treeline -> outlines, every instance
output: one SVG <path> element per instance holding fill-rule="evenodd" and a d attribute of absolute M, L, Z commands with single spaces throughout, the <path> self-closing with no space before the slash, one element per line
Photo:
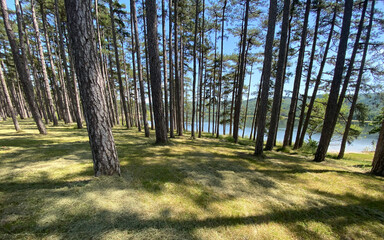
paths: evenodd
<path fill-rule="evenodd" d="M 301 148 L 311 124 L 322 125 L 321 136 L 314 161 L 323 161 L 336 126 L 342 121 L 344 130 L 339 158 L 343 157 L 346 143 L 354 131 L 351 124 L 356 112 L 361 113 L 364 107 L 358 104 L 359 95 L 381 92 L 379 81 L 382 75 L 382 46 L 380 35 L 383 14 L 375 7 L 375 0 L 347 1 L 310 0 L 302 1 L 226 1 L 193 0 L 130 1 L 128 7 L 114 0 L 103 1 L 35 0 L 21 3 L 15 0 L 15 9 L 8 10 L 5 0 L 1 0 L 2 24 L 0 39 L 2 64 L 1 68 L 0 115 L 3 119 L 12 117 L 16 130 L 21 130 L 16 118 L 33 117 L 41 134 L 47 134 L 45 124 L 57 125 L 61 119 L 65 123 L 77 122 L 77 128 L 83 128 L 83 118 L 87 124 L 95 166 L 95 175 L 120 173 L 111 127 L 117 124 L 134 127 L 149 137 L 149 128 L 156 130 L 156 142 L 165 144 L 169 137 L 182 136 L 190 123 L 192 138 L 202 137 L 204 122 L 209 122 L 207 131 L 219 138 L 220 128 L 229 125 L 229 133 L 237 144 L 239 137 L 239 129 L 244 128 L 248 115 L 252 115 L 252 137 L 255 141 L 255 155 L 262 156 L 264 150 L 272 150 L 275 144 L 284 95 L 290 97 L 283 147 Z M 383 141 L 379 140 L 372 170 L 375 174 L 384 174 Z M 321 112 L 320 121 L 313 123 L 313 115 Z M 227 49 L 231 41 L 237 41 L 235 49 Z M 257 102 L 250 108 L 249 100 L 253 95 Z M 293 139 L 295 122 L 298 116 L 296 139 Z M 288 81 L 293 81 L 293 89 L 286 89 Z M 327 100 L 316 98 L 326 92 Z M 252 79 L 258 71 L 260 79 Z M 383 128 L 379 138 L 383 140 Z"/>

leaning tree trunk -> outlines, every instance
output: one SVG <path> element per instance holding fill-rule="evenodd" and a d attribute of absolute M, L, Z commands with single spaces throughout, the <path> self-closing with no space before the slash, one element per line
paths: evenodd
<path fill-rule="evenodd" d="M 303 146 L 305 136 L 309 123 L 311 115 L 318 89 L 319 88 L 323 72 L 327 58 L 328 53 L 333 35 L 333 29 L 334 29 L 337 12 L 337 2 L 336 2 L 332 19 L 331 26 L 328 37 L 324 52 L 322 61 L 321 62 L 318 74 L 316 78 L 315 85 L 313 90 L 311 99 L 309 104 L 304 123 L 302 128 L 301 135 L 299 141 L 299 148 Z"/>
<path fill-rule="evenodd" d="M 154 117 L 156 129 L 156 143 L 167 143 L 167 131 L 162 100 L 161 77 L 161 70 L 159 54 L 157 27 L 157 6 L 156 1 L 146 0 L 147 20 L 147 31 L 149 52 L 150 76 L 151 80 L 152 94 L 153 107 L 154 113 Z"/>
<path fill-rule="evenodd" d="M 22 35 L 18 38 L 22 41 L 20 41 L 20 46 L 17 44 L 15 35 L 10 24 L 9 19 L 7 6 L 5 0 L 1 0 L 1 9 L 3 17 L 5 29 L 8 37 L 11 48 L 12 53 L 16 68 L 23 86 L 28 104 L 33 116 L 40 134 L 46 134 L 47 132 L 44 124 L 41 118 L 35 99 L 32 83 L 29 76 L 29 72 L 24 43 L 22 40 L 23 39 Z M 21 34 L 22 30 L 20 15 L 19 10 L 20 8 L 18 0 L 16 0 L 16 7 L 18 18 L 19 32 Z M 21 54 L 19 53 L 21 48 Z"/>
<path fill-rule="evenodd" d="M 264 132 L 265 130 L 266 119 L 268 100 L 271 71 L 273 43 L 274 39 L 275 27 L 277 11 L 277 0 L 270 0 L 269 16 L 268 23 L 268 29 L 266 39 L 264 58 L 263 69 L 262 76 L 263 80 L 261 93 L 260 104 L 258 111 L 259 119 L 257 125 L 257 134 L 255 150 L 255 155 L 260 157 L 263 153 Z"/>
<path fill-rule="evenodd" d="M 365 41 L 364 49 L 363 51 L 363 55 L 360 66 L 358 78 L 355 86 L 355 90 L 348 118 L 342 140 L 339 153 L 337 158 L 340 159 L 344 157 L 344 154 L 348 136 L 353 117 L 354 111 L 356 106 L 360 88 L 361 83 L 363 75 L 367 52 L 368 50 L 371 31 L 373 21 L 374 11 L 375 0 L 373 0 L 371 9 L 370 18 L 367 35 Z"/>
<path fill-rule="evenodd" d="M 344 68 L 345 57 L 346 53 L 351 21 L 352 14 L 353 0 L 346 0 L 345 3 L 343 21 L 338 51 L 335 68 L 334 74 L 332 82 L 324 119 L 323 126 L 319 143 L 315 156 L 314 161 L 319 162 L 324 161 L 329 145 L 331 139 L 333 134 L 333 129 L 329 129 L 328 125 L 329 126 L 333 126 L 334 120 L 338 114 L 337 110 L 338 106 L 337 105 L 340 87 Z"/>
<path fill-rule="evenodd" d="M 301 39 L 298 59 L 296 69 L 294 85 L 292 95 L 290 107 L 288 115 L 287 123 L 284 137 L 283 146 L 290 146 L 292 142 L 292 137 L 295 119 L 297 105 L 301 79 L 305 49 L 307 37 L 307 30 L 309 15 L 310 10 L 311 0 L 306 0 L 306 9 L 305 11 L 303 29 L 301 35 Z"/>
<path fill-rule="evenodd" d="M 14 125 L 16 131 L 20 131 L 21 129 L 18 122 L 15 110 L 14 110 L 12 102 L 7 88 L 3 72 L 2 68 L 3 70 L 4 66 L 2 61 L 1 60 L 0 73 L 0 82 L 4 95 L 4 97 L 8 107 L 8 109 L 12 118 Z"/>
<path fill-rule="evenodd" d="M 66 0 L 65 5 L 67 10 L 68 28 L 73 50 L 75 67 L 79 82 L 81 96 L 87 127 L 93 157 L 95 176 L 106 175 L 112 175 L 116 173 L 120 174 L 120 167 L 111 128 L 108 123 L 108 116 L 104 94 L 103 82 L 99 64 L 98 64 L 96 44 L 94 42 L 94 33 L 91 8 L 91 0 L 85 0 L 81 1 L 73 0 Z"/>
<path fill-rule="evenodd" d="M 379 139 L 378 139 L 376 148 L 373 160 L 372 166 L 371 173 L 377 175 L 384 176 L 384 120 L 383 120 L 379 136 Z"/>

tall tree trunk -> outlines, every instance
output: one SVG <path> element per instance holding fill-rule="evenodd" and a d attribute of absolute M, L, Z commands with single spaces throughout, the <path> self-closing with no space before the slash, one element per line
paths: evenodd
<path fill-rule="evenodd" d="M 173 24 L 172 14 L 173 10 L 172 9 L 172 0 L 169 0 L 169 73 L 170 71 L 169 78 L 169 82 L 170 86 L 169 90 L 170 94 L 169 108 L 170 113 L 169 117 L 170 125 L 170 137 L 173 138 L 175 137 L 174 132 L 174 91 L 173 70 L 173 59 L 172 33 L 172 22 Z"/>
<path fill-rule="evenodd" d="M 39 28 L 36 17 L 35 9 L 34 5 L 35 5 L 33 0 L 31 0 L 31 8 L 33 24 L 35 32 L 35 37 L 36 39 L 39 56 L 40 63 L 42 68 L 44 87 L 46 91 L 45 91 L 49 105 L 49 110 L 52 117 L 53 122 L 54 126 L 58 126 L 58 121 L 55 112 L 54 104 L 53 101 L 49 84 L 48 74 L 47 73 L 45 61 L 42 44 L 40 38 L 40 33 Z"/>
<path fill-rule="evenodd" d="M 63 81 L 62 85 L 64 108 L 64 119 L 65 123 L 70 123 L 72 122 L 72 118 L 70 112 L 67 93 L 68 86 L 70 83 L 70 79 L 67 62 L 64 44 L 64 40 L 60 17 L 58 7 L 58 0 L 55 0 L 55 12 L 56 18 L 57 28 L 59 35 L 59 43 L 60 53 L 65 75 L 65 81 Z"/>
<path fill-rule="evenodd" d="M 304 119 L 307 100 L 310 82 L 311 80 L 312 70 L 316 47 L 318 35 L 318 30 L 320 22 L 320 18 L 321 8 L 320 3 L 318 3 L 316 20 L 315 29 L 313 40 L 309 65 L 308 69 L 307 74 L 305 89 L 301 106 L 301 110 L 298 127 L 297 128 L 296 138 L 294 146 L 294 149 L 298 149 L 299 147 L 301 131 Z"/>
<path fill-rule="evenodd" d="M 147 112 L 145 100 L 144 83 L 143 85 L 142 69 L 140 52 L 139 40 L 138 27 L 136 11 L 136 5 L 135 0 L 130 0 L 131 12 L 134 25 L 135 46 L 135 50 L 137 59 L 138 71 L 138 78 L 140 87 L 141 103 L 142 109 L 143 125 L 144 123 L 145 136 L 148 137 L 150 136 L 149 129 L 147 119 Z"/>
<path fill-rule="evenodd" d="M 280 104 L 282 97 L 281 93 L 283 89 L 285 64 L 287 52 L 288 44 L 287 46 L 288 34 L 289 21 L 290 9 L 290 0 L 284 0 L 283 16 L 281 33 L 279 50 L 279 54 L 277 66 L 277 71 L 276 75 L 275 88 L 273 101 L 271 113 L 270 127 L 269 128 L 267 142 L 264 150 L 272 150 L 277 133 L 278 128 L 278 124 L 280 117 Z"/>
<path fill-rule="evenodd" d="M 167 12 L 166 13 L 165 6 L 165 0 L 162 0 L 162 38 L 163 58 L 163 64 L 164 84 L 164 101 L 165 119 L 167 132 L 169 132 L 169 127 L 168 108 L 168 92 L 167 65 L 167 52 L 166 41 L 165 20 Z"/>
<path fill-rule="evenodd" d="M 175 0 L 175 4 L 174 13 L 175 14 L 174 21 L 175 47 L 174 45 L 175 51 L 175 95 L 176 117 L 176 121 L 177 133 L 180 137 L 181 136 L 183 135 L 183 124 L 182 101 L 181 86 L 181 82 L 179 70 L 179 60 L 178 33 L 178 0 Z"/>
<path fill-rule="evenodd" d="M 305 137 L 305 134 L 307 130 L 309 123 L 312 111 L 315 101 L 318 89 L 320 85 L 322 77 L 323 71 L 327 58 L 328 53 L 333 35 L 334 25 L 335 27 L 335 22 L 337 14 L 337 0 L 336 2 L 332 19 L 331 26 L 328 37 L 322 60 L 320 66 L 318 74 L 316 78 L 315 84 L 310 102 L 308 106 L 308 110 L 307 111 L 305 120 L 303 125 L 299 142 L 299 149 L 303 145 Z"/>
<path fill-rule="evenodd" d="M 292 95 L 290 107 L 288 115 L 287 123 L 284 137 L 283 146 L 290 146 L 292 142 L 292 137 L 294 125 L 295 120 L 298 97 L 300 86 L 303 64 L 305 50 L 307 37 L 307 30 L 309 15 L 311 4 L 311 0 L 306 0 L 306 8 L 304 17 L 304 21 L 303 28 L 301 34 L 301 39 L 298 59 L 297 62 L 295 78 Z"/>
<path fill-rule="evenodd" d="M 110 14 L 111 23 L 112 29 L 112 33 L 114 49 L 117 72 L 119 85 L 121 104 L 122 102 L 123 110 L 122 115 L 126 116 L 125 117 L 126 127 L 130 129 L 129 117 L 124 89 L 123 80 L 122 82 L 121 73 L 120 60 L 118 50 L 116 35 L 116 30 L 114 20 L 114 13 L 113 4 L 112 0 L 109 0 Z"/>
<path fill-rule="evenodd" d="M 366 37 L 364 47 L 363 54 L 360 66 L 358 78 L 355 87 L 355 89 L 351 106 L 348 118 L 340 147 L 340 150 L 337 158 L 340 159 L 344 157 L 344 154 L 348 136 L 354 113 L 355 108 L 356 106 L 360 88 L 361 83 L 363 75 L 367 52 L 368 52 L 369 42 L 371 31 L 373 20 L 374 12 L 375 0 L 373 0 L 372 3 L 370 17 L 368 28 L 367 36 Z M 364 5 L 369 1 L 365 0 Z"/>
<path fill-rule="evenodd" d="M 161 78 L 161 70 L 159 54 L 157 26 L 157 6 L 156 1 L 146 0 L 146 7 L 147 15 L 146 13 L 148 28 L 147 26 L 148 35 L 148 46 L 150 50 L 149 52 L 150 68 L 150 72 L 152 91 L 152 96 L 154 111 L 154 117 L 156 128 L 156 143 L 167 143 L 167 132 L 164 114 L 164 111 L 162 99 Z"/>
<path fill-rule="evenodd" d="M 260 102 L 260 106 L 258 110 L 259 120 L 257 124 L 257 136 L 255 150 L 255 155 L 260 157 L 263 153 L 263 149 L 264 135 L 266 120 L 267 109 L 268 101 L 268 97 L 270 81 L 271 71 L 273 43 L 274 39 L 276 18 L 277 12 L 277 0 L 270 0 L 269 14 L 268 23 L 268 29 L 266 39 L 264 58 L 262 77 L 262 88 Z"/>
<path fill-rule="evenodd" d="M 144 0 L 142 1 L 143 11 L 143 16 L 144 36 L 144 51 L 145 55 L 146 71 L 146 76 L 148 93 L 149 107 L 149 113 L 151 124 L 151 130 L 153 130 L 155 124 L 153 114 L 152 99 L 151 90 L 150 79 L 150 75 L 148 55 L 147 33 L 146 15 Z"/>
<path fill-rule="evenodd" d="M 329 145 L 331 138 L 333 134 L 333 130 L 325 126 L 332 126 L 334 120 L 338 114 L 337 109 L 338 108 L 337 104 L 339 92 L 340 87 L 342 78 L 345 59 L 350 28 L 352 14 L 353 0 L 346 0 L 345 3 L 343 21 L 338 51 L 335 68 L 334 74 L 332 82 L 328 101 L 321 135 L 318 147 L 316 152 L 314 161 L 319 162 L 324 161 Z"/>
<path fill-rule="evenodd" d="M 196 78 L 197 66 L 196 62 L 197 58 L 197 49 L 196 51 L 197 45 L 197 34 L 199 15 L 199 0 L 196 0 L 195 12 L 195 16 L 194 35 L 193 54 L 193 74 L 192 93 L 192 112 L 191 131 L 191 137 L 195 139 L 195 121 L 196 103 Z"/>
<path fill-rule="evenodd" d="M 242 52 L 240 64 L 240 71 L 238 83 L 238 92 L 236 96 L 237 98 L 235 104 L 234 122 L 233 137 L 236 144 L 238 141 L 238 135 L 240 120 L 241 107 L 242 101 L 242 97 L 244 82 L 246 67 L 246 59 L 245 54 L 247 38 L 248 19 L 249 9 L 249 0 L 246 1 L 245 20 L 243 33 Z"/>
<path fill-rule="evenodd" d="M 32 83 L 29 77 L 28 63 L 27 61 L 24 43 L 22 39 L 23 39 L 22 28 L 20 16 L 20 8 L 18 0 L 15 1 L 16 8 L 18 21 L 19 32 L 20 46 L 16 43 L 16 38 L 11 27 L 9 20 L 7 5 L 5 0 L 1 0 L 1 9 L 3 17 L 5 29 L 11 46 L 11 49 L 16 68 L 19 74 L 20 80 L 22 83 L 28 104 L 30 108 L 40 134 L 47 134 L 46 129 L 40 115 L 35 99 Z M 21 48 L 21 54 L 19 53 Z"/>
<path fill-rule="evenodd" d="M 14 110 L 12 102 L 9 94 L 4 76 L 2 68 L 3 69 L 5 69 L 2 61 L 1 60 L 0 73 L 0 81 L 2 88 L 4 96 L 4 98 L 7 104 L 8 108 L 9 111 L 13 121 L 14 125 L 16 131 L 20 131 L 21 129 L 18 122 L 15 110 Z"/>
<path fill-rule="evenodd" d="M 135 47 L 134 38 L 133 19 L 131 14 L 131 41 L 132 49 L 131 54 L 132 52 L 132 67 L 134 87 L 134 92 L 135 106 L 136 118 L 136 122 L 138 129 L 138 131 L 141 131 L 141 126 L 139 114 L 139 102 L 138 97 L 137 82 L 136 73 L 135 56 L 135 52 L 134 45 Z"/>
<path fill-rule="evenodd" d="M 223 52 L 224 42 L 223 44 L 224 38 L 224 31 L 225 15 L 225 11 L 227 3 L 227 0 L 224 0 L 224 4 L 222 14 L 222 20 L 221 39 L 221 53 L 220 60 L 219 79 L 219 84 L 217 110 L 217 128 L 216 135 L 217 139 L 219 137 L 220 115 L 221 96 L 222 86 L 222 79 L 223 61 Z"/>
<path fill-rule="evenodd" d="M 65 5 L 67 10 L 68 28 L 73 50 L 76 71 L 79 81 L 80 91 L 87 127 L 93 158 L 95 176 L 106 175 L 111 175 L 116 173 L 120 175 L 120 166 L 111 129 L 108 124 L 108 117 L 104 95 L 103 82 L 97 57 L 97 52 L 96 45 L 94 41 L 94 33 L 91 8 L 91 0 L 78 1 L 76 0 L 65 0 Z"/>

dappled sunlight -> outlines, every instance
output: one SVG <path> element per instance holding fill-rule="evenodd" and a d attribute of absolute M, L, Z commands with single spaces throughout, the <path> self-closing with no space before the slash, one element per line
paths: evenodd
<path fill-rule="evenodd" d="M 122 171 L 121 177 L 93 177 L 92 159 L 86 132 L 65 125 L 57 128 L 53 127 L 48 128 L 50 135 L 37 137 L 28 133 L 19 135 L 17 140 L 7 142 L 8 134 L 0 135 L 1 162 L 0 167 L 1 238 L 40 238 L 61 239 L 72 238 L 123 239 L 131 238 L 138 239 L 296 239 L 383 238 L 384 202 L 383 179 L 368 175 L 350 165 L 331 161 L 321 164 L 313 163 L 310 157 L 276 152 L 267 153 L 265 158 L 254 158 L 252 146 L 234 144 L 221 139 L 202 138 L 193 140 L 186 136 L 174 139 L 167 145 L 155 145 L 152 138 L 148 139 L 134 129 L 127 130 L 118 125 L 113 129 Z"/>

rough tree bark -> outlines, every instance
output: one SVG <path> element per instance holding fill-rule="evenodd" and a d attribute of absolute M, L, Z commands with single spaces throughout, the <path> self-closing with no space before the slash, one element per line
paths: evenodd
<path fill-rule="evenodd" d="M 154 114 L 156 137 L 156 143 L 167 143 L 167 131 L 165 119 L 164 115 L 164 111 L 162 99 L 161 78 L 161 70 L 159 54 L 157 27 L 157 6 L 156 1 L 150 0 L 146 0 L 147 33 L 148 39 L 148 49 L 150 69 L 150 73 L 152 92 L 152 97 Z"/>
<path fill-rule="evenodd" d="M 81 1 L 73 0 L 65 0 L 68 23 L 69 36 L 71 40 L 75 66 L 80 88 L 80 93 L 82 101 L 93 158 L 95 176 L 106 175 L 112 175 L 116 173 L 120 175 L 120 167 L 111 128 L 108 124 L 108 116 L 104 94 L 103 82 L 97 57 L 96 43 L 94 41 L 94 33 L 91 8 L 91 0 L 85 0 Z"/>

